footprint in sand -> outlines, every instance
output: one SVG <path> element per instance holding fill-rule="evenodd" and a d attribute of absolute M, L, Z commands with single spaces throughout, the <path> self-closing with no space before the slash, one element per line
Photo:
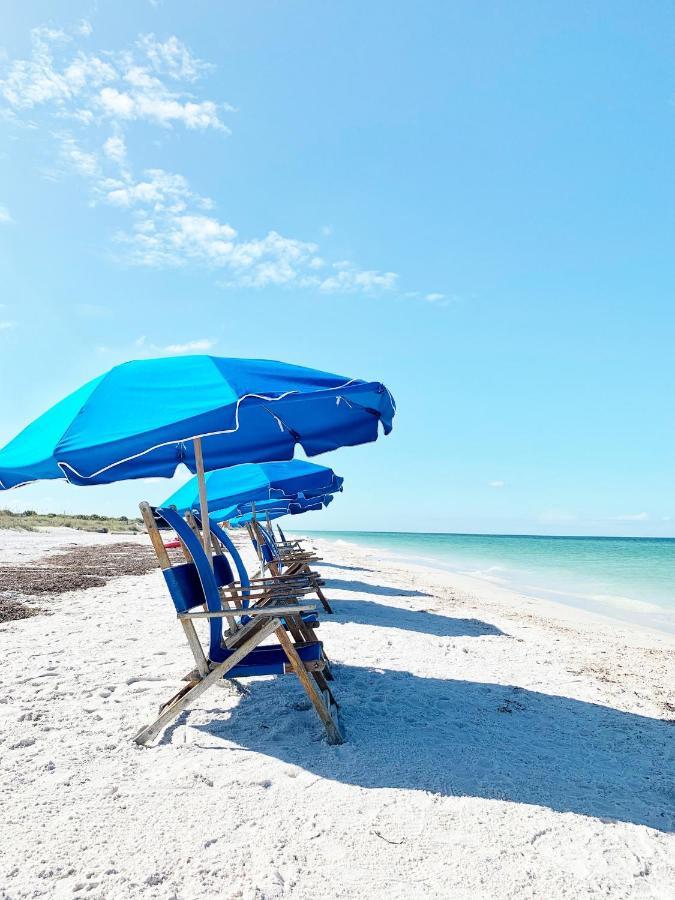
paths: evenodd
<path fill-rule="evenodd" d="M 166 679 L 162 676 L 143 675 L 145 676 L 136 676 L 128 678 L 125 682 L 127 686 L 131 686 L 135 684 L 146 682 L 162 682 Z"/>

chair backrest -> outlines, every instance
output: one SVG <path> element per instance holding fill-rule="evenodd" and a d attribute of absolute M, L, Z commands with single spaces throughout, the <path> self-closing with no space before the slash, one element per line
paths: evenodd
<path fill-rule="evenodd" d="M 264 542 L 272 556 L 274 560 L 280 560 L 280 553 L 275 540 L 273 533 L 270 533 L 271 530 L 259 524 L 259 526 Z"/>
<path fill-rule="evenodd" d="M 243 589 L 242 603 L 245 607 L 249 605 L 248 597 L 250 586 L 250 579 L 240 554 L 229 535 L 216 523 L 209 519 L 210 531 L 212 538 L 225 549 L 234 562 L 239 578 L 240 583 Z M 194 520 L 200 528 L 202 527 L 201 520 L 197 513 L 192 513 Z M 226 557 L 221 554 L 217 554 L 213 559 L 225 559 Z M 230 583 L 234 579 L 230 579 Z"/>
<path fill-rule="evenodd" d="M 219 586 L 231 584 L 234 579 L 227 557 L 217 553 L 213 558 L 213 570 L 197 536 L 174 508 L 161 508 L 153 510 L 155 516 L 164 520 L 176 533 L 190 555 L 193 561 L 180 564 L 163 569 L 165 580 L 177 612 L 186 612 L 195 607 L 206 604 L 209 611 L 219 612 L 223 609 L 219 592 Z M 210 633 L 210 654 L 213 658 L 221 647 L 223 622 L 223 618 L 212 618 L 208 620 Z"/>
<path fill-rule="evenodd" d="M 265 563 L 275 562 L 279 562 L 279 554 L 274 544 L 265 529 L 258 520 L 253 520 L 250 524 L 249 533 L 256 553 L 260 552 Z"/>

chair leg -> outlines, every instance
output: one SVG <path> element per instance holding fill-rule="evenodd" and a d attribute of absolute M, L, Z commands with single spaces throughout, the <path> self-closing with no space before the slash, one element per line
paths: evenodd
<path fill-rule="evenodd" d="M 189 683 L 164 706 L 159 716 L 154 722 L 140 730 L 133 738 L 134 742 L 143 745 L 157 736 L 165 726 L 171 721 L 190 703 L 196 699 L 212 685 L 222 679 L 226 672 L 235 666 L 243 659 L 259 644 L 275 631 L 284 630 L 281 626 L 281 620 L 275 617 L 266 622 L 255 634 L 237 648 L 224 662 L 217 665 L 205 676 L 198 681 Z"/>
<path fill-rule="evenodd" d="M 322 604 L 325 611 L 330 614 L 334 612 L 329 602 L 318 584 L 314 584 L 314 589 L 317 596 Z M 309 575 L 313 574 L 311 568 L 307 563 L 302 567 L 302 571 Z"/>
<path fill-rule="evenodd" d="M 318 597 L 322 604 L 325 611 L 330 614 L 334 612 L 331 606 L 320 587 L 318 585 L 315 587 L 315 591 Z"/>
<path fill-rule="evenodd" d="M 286 574 L 293 575 L 297 575 L 302 574 L 309 577 L 310 582 L 312 585 L 312 589 L 316 594 L 326 612 L 330 614 L 334 612 L 329 602 L 322 591 L 320 585 L 314 582 L 313 576 L 315 575 L 308 564 L 295 562 L 286 567 Z"/>
<path fill-rule="evenodd" d="M 313 672 L 312 674 L 326 700 L 329 708 L 335 707 L 336 711 L 339 707 L 339 706 L 327 682 L 325 668 L 324 670 Z"/>
<path fill-rule="evenodd" d="M 306 670 L 303 663 L 285 629 L 281 626 L 276 630 L 276 635 L 287 656 L 289 661 L 326 729 L 329 744 L 340 744 L 344 742 L 339 726 L 331 714 L 330 702 L 326 703 L 324 697 Z"/>
<path fill-rule="evenodd" d="M 324 663 L 323 674 L 326 680 L 330 681 L 334 681 L 334 676 L 330 665 L 330 661 L 325 652 L 322 649 L 322 660 Z"/>

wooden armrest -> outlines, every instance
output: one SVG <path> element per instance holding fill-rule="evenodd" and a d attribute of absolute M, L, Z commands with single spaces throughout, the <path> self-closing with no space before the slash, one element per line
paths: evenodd
<path fill-rule="evenodd" d="M 307 578 L 306 573 L 290 573 L 282 575 L 254 578 L 250 579 L 250 588 L 261 588 L 265 586 L 272 586 L 277 583 L 280 586 L 287 586 L 291 587 L 293 581 L 300 583 Z M 235 581 L 230 584 L 235 590 L 244 590 L 248 588 L 239 581 Z M 224 586 L 220 589 L 231 589 Z"/>
<path fill-rule="evenodd" d="M 177 619 L 223 618 L 239 615 L 272 617 L 277 616 L 296 616 L 304 612 L 311 612 L 316 611 L 316 604 L 299 604 L 266 606 L 238 607 L 217 611 L 203 610 L 178 613 Z"/>
<path fill-rule="evenodd" d="M 282 585 L 275 586 L 271 584 L 265 588 L 219 588 L 221 599 L 229 601 L 236 601 L 240 599 L 245 599 L 249 600 L 253 597 L 260 598 L 274 595 L 279 596 L 293 596 L 307 591 L 311 589 L 311 585 L 307 584 L 293 587 Z"/>

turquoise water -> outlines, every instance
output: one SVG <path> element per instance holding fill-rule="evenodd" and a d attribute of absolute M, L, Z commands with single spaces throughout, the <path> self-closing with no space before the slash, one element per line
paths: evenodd
<path fill-rule="evenodd" d="M 342 540 L 403 556 L 409 560 L 484 579 L 531 596 L 542 597 L 628 621 L 675 633 L 675 539 L 476 535 L 468 534 L 427 534 L 348 531 L 344 532 L 311 532 L 317 536 Z"/>

